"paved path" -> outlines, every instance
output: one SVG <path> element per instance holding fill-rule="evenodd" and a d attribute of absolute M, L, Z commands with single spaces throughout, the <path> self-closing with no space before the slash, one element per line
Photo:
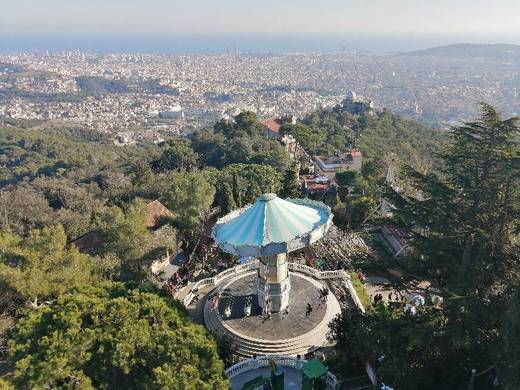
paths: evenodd
<path fill-rule="evenodd" d="M 393 302 L 402 300 L 402 297 L 407 297 L 413 294 L 419 293 L 430 285 L 429 283 L 425 281 L 421 282 L 417 285 L 418 289 L 414 289 L 398 290 L 392 286 L 390 280 L 384 277 L 380 276 L 371 275 L 367 275 L 366 279 L 363 284 L 365 289 L 367 293 L 370 297 L 373 303 L 374 297 L 378 294 L 382 294 L 384 302 L 393 301 Z"/>

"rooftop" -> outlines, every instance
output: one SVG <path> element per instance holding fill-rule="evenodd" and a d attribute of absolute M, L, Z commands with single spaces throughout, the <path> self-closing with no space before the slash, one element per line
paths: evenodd
<path fill-rule="evenodd" d="M 278 133 L 280 129 L 283 124 L 282 120 L 280 118 L 272 117 L 266 120 L 261 123 L 270 130 L 276 133 Z"/>
<path fill-rule="evenodd" d="M 319 378 L 327 374 L 328 371 L 326 366 L 318 360 L 314 359 L 303 364 L 302 368 L 302 372 L 307 378 L 316 379 L 314 378 Z"/>
<path fill-rule="evenodd" d="M 148 213 L 146 220 L 146 228 L 153 228 L 157 227 L 161 219 L 167 217 L 172 217 L 173 213 L 163 204 L 159 200 L 155 200 L 147 204 Z"/>

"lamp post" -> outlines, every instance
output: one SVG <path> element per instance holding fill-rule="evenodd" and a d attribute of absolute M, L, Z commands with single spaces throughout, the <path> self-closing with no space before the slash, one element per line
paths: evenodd
<path fill-rule="evenodd" d="M 468 386 L 468 390 L 473 390 L 474 384 L 475 375 L 477 371 L 476 369 L 472 369 L 472 374 L 469 381 Z"/>

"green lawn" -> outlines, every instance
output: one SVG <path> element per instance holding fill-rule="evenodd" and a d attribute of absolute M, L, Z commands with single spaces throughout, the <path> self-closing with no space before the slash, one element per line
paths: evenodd
<path fill-rule="evenodd" d="M 366 311 L 372 310 L 373 309 L 371 299 L 364 288 L 363 284 L 362 283 L 355 272 L 351 272 L 350 275 L 352 284 L 360 300 Z"/>

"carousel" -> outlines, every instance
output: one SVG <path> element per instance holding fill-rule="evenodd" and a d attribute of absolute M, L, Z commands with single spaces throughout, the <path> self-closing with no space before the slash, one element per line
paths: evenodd
<path fill-rule="evenodd" d="M 242 264 L 223 272 L 211 280 L 212 286 L 203 299 L 203 309 L 204 323 L 209 330 L 232 337 L 236 343 L 239 354 L 245 357 L 270 354 L 298 355 L 327 345 L 328 323 L 342 310 L 335 294 L 329 294 L 329 285 L 319 270 L 303 265 L 288 262 L 288 253 L 310 246 L 325 235 L 332 223 L 332 214 L 329 207 L 322 203 L 306 199 L 282 199 L 273 194 L 263 194 L 256 199 L 255 203 L 234 211 L 217 221 L 212 231 L 212 237 L 221 250 L 246 261 Z"/>
<path fill-rule="evenodd" d="M 215 241 L 224 252 L 241 257 L 245 256 L 259 259 L 260 263 L 257 280 L 257 295 L 258 305 L 267 312 L 279 312 L 287 309 L 289 304 L 289 295 L 291 288 L 287 259 L 287 253 L 306 247 L 318 240 L 327 232 L 332 222 L 332 214 L 329 208 L 322 203 L 305 199 L 290 199 L 284 200 L 273 194 L 264 194 L 259 197 L 254 204 L 233 212 L 218 220 L 212 231 L 212 236 Z"/>

